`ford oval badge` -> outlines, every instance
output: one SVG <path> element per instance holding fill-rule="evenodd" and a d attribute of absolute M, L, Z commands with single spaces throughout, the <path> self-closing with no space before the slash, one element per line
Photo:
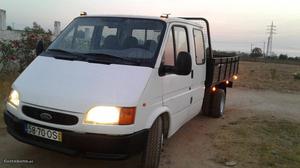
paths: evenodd
<path fill-rule="evenodd" d="M 40 117 L 42 120 L 47 120 L 48 121 L 52 119 L 53 117 L 52 118 L 51 114 L 47 113 L 42 113 L 41 112 Z"/>

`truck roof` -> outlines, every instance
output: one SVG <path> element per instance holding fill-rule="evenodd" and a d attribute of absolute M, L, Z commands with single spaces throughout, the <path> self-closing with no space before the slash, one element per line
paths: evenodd
<path fill-rule="evenodd" d="M 178 17 L 167 17 L 151 16 L 134 15 L 86 15 L 84 16 L 78 16 L 81 17 L 111 17 L 128 18 L 133 18 L 146 19 L 161 20 L 167 23 L 176 22 L 180 22 L 193 25 L 199 27 L 203 28 L 199 23 L 189 20 L 180 18 Z"/>

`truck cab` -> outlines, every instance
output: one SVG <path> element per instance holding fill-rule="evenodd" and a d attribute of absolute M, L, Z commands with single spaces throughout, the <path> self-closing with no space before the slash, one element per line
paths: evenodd
<path fill-rule="evenodd" d="M 238 57 L 213 58 L 210 40 L 209 25 L 206 19 L 200 18 L 193 19 L 204 22 L 204 27 L 188 18 L 153 17 L 139 16 L 81 16 L 73 20 L 42 54 L 38 56 L 13 83 L 12 90 L 7 102 L 7 109 L 4 116 L 8 132 L 19 141 L 52 150 L 72 155 L 81 155 L 91 158 L 98 158 L 121 159 L 136 154 L 142 153 L 142 167 L 153 168 L 158 167 L 160 154 L 164 141 L 175 133 L 183 125 L 202 111 L 204 114 L 215 117 L 221 117 L 224 111 L 226 88 L 232 86 L 233 78 L 236 78 L 238 70 Z"/>

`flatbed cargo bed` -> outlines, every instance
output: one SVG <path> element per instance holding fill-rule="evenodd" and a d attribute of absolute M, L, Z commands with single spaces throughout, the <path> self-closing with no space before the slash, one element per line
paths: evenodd
<path fill-rule="evenodd" d="M 235 57 L 220 57 L 212 58 L 212 60 L 211 65 L 207 65 L 210 66 L 212 66 L 210 70 L 213 71 L 208 73 L 209 75 L 213 75 L 211 77 L 211 85 L 215 85 L 223 82 L 227 80 L 230 81 L 234 80 L 233 79 L 233 76 L 238 74 L 239 66 L 239 57 L 237 56 L 233 56 Z"/>

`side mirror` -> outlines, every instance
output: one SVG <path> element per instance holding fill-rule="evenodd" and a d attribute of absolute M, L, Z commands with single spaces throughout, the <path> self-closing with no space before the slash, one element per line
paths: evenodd
<path fill-rule="evenodd" d="M 177 57 L 176 62 L 176 74 L 181 75 L 186 75 L 190 74 L 192 67 L 192 62 L 191 55 L 187 52 L 180 52 Z"/>
<path fill-rule="evenodd" d="M 159 76 L 164 76 L 166 74 L 165 69 L 165 65 L 164 67 L 163 63 L 161 63 L 159 69 L 158 70 Z"/>
<path fill-rule="evenodd" d="M 36 56 L 40 55 L 44 50 L 44 44 L 42 40 L 39 40 L 36 46 Z"/>

